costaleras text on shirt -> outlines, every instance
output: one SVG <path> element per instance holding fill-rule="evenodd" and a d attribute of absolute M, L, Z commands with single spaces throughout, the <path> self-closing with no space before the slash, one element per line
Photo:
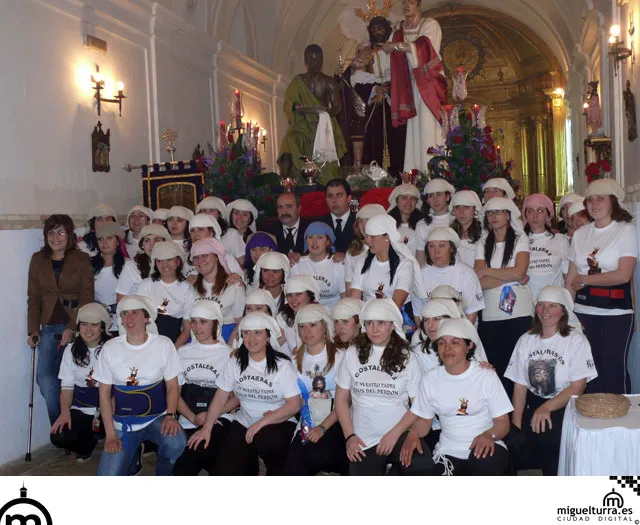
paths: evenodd
<path fill-rule="evenodd" d="M 392 374 L 388 372 L 384 371 L 380 365 L 366 365 L 359 368 L 355 375 L 355 378 L 357 378 L 363 373 L 371 371 L 376 371 L 386 373 L 390 375 L 394 381 L 398 378 Z"/>
<path fill-rule="evenodd" d="M 374 394 L 392 396 L 400 396 L 399 391 L 395 389 L 395 385 L 375 382 L 356 382 L 352 388 L 354 393 L 363 394 Z"/>
<path fill-rule="evenodd" d="M 534 351 L 528 354 L 528 359 L 530 359 L 535 356 L 542 356 L 549 355 L 555 358 L 563 365 L 565 364 L 563 357 L 555 351 L 552 350 L 548 348 L 547 349 Z"/>
<path fill-rule="evenodd" d="M 272 382 L 261 376 L 249 375 L 242 375 L 238 380 L 239 383 L 242 383 L 243 381 L 247 381 L 251 380 L 261 382 L 271 388 L 272 386 Z"/>
<path fill-rule="evenodd" d="M 217 377 L 219 374 L 218 370 L 211 365 L 206 363 L 194 363 L 186 368 L 185 370 L 185 374 L 195 369 L 205 369 L 211 371 Z"/>

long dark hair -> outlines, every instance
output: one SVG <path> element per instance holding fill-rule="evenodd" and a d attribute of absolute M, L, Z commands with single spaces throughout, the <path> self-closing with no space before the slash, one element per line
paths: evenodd
<path fill-rule="evenodd" d="M 481 238 L 483 229 L 479 219 L 474 218 L 467 231 L 469 240 L 471 244 L 475 244 Z M 464 233 L 464 229 L 456 217 L 450 227 L 456 232 L 462 240 Z"/>
<path fill-rule="evenodd" d="M 555 234 L 553 230 L 550 225 L 545 222 L 545 230 L 551 237 L 555 237 Z M 533 233 L 532 231 L 529 223 L 527 223 L 524 228 L 524 231 L 527 236 L 531 235 Z"/>
<path fill-rule="evenodd" d="M 220 295 L 226 286 L 226 282 L 228 275 L 218 258 L 217 263 L 217 271 L 214 283 L 213 282 L 212 293 L 215 295 Z M 204 286 L 204 277 L 202 274 L 198 273 L 194 286 L 199 295 L 202 297 L 206 294 L 206 290 Z"/>
<path fill-rule="evenodd" d="M 278 312 L 283 312 L 286 305 L 285 294 L 284 290 L 285 284 L 286 279 L 284 270 L 279 270 L 282 271 L 282 280 L 280 284 L 281 288 L 280 301 L 278 309 Z M 259 288 L 264 288 L 264 282 L 262 278 L 262 273 L 259 276 Z"/>
<path fill-rule="evenodd" d="M 142 279 L 149 277 L 151 270 L 151 259 L 144 251 L 140 251 L 134 256 L 134 260 L 141 275 Z"/>
<path fill-rule="evenodd" d="M 410 215 L 408 220 L 408 224 L 411 230 L 415 230 L 417 224 L 423 217 L 422 213 L 418 209 L 414 209 Z M 387 213 L 396 220 L 396 226 L 399 227 L 402 225 L 402 218 L 401 213 L 397 206 Z"/>
<path fill-rule="evenodd" d="M 621 207 L 617 199 L 614 195 L 610 195 L 610 199 L 612 208 L 611 213 L 611 219 L 620 222 L 632 222 L 633 217 L 628 211 Z M 585 200 L 585 209 L 586 207 L 586 198 Z"/>
<path fill-rule="evenodd" d="M 425 194 L 423 202 L 422 211 L 421 209 L 425 221 L 428 226 L 433 220 L 433 216 L 430 214 L 431 208 L 428 202 L 428 194 Z M 447 195 L 447 205 L 451 202 L 452 197 L 450 191 L 443 192 Z"/>
<path fill-rule="evenodd" d="M 389 284 L 392 283 L 397 269 L 400 262 L 400 259 L 397 253 L 390 244 L 389 246 L 389 259 L 390 277 Z M 369 269 L 371 265 L 372 261 L 375 256 L 372 252 L 368 252 L 363 265 L 361 272 L 361 274 L 365 274 Z"/>
<path fill-rule="evenodd" d="M 65 230 L 67 238 L 67 246 L 65 250 L 65 256 L 71 251 L 77 249 L 76 238 L 74 231 L 75 227 L 73 221 L 69 215 L 63 214 L 53 214 L 48 217 L 45 222 L 43 227 L 44 245 L 41 249 L 46 258 L 50 258 L 52 254 L 52 251 L 48 243 L 48 232 L 57 228 L 61 227 Z"/>
<path fill-rule="evenodd" d="M 242 236 L 245 243 L 247 242 L 249 236 L 253 233 L 251 230 L 251 225 L 255 223 L 256 219 L 256 217 L 254 217 L 252 212 L 249 212 L 251 216 L 252 219 L 247 226 L 247 228 L 245 232 Z M 229 228 L 232 228 L 237 230 L 238 231 L 236 227 L 233 223 L 233 211 L 236 209 L 232 209 L 232 210 L 229 216 Z"/>
<path fill-rule="evenodd" d="M 352 343 L 351 341 L 343 342 L 336 334 L 333 341 L 334 347 L 339 350 L 346 350 Z M 358 328 L 358 335 L 361 334 L 360 325 L 360 319 L 358 314 L 353 317 Z"/>
<path fill-rule="evenodd" d="M 453 242 L 449 241 L 450 251 L 449 266 L 454 266 L 456 262 L 457 248 Z M 428 246 L 429 240 L 425 245 L 424 249 L 427 265 L 432 266 L 433 262 L 428 250 Z"/>
<path fill-rule="evenodd" d="M 391 375 L 403 371 L 410 356 L 410 344 L 399 336 L 395 331 L 393 331 L 380 359 L 380 365 L 383 371 Z M 354 344 L 358 352 L 358 359 L 361 364 L 366 364 L 371 354 L 372 344 L 365 331 L 354 338 Z"/>
<path fill-rule="evenodd" d="M 85 342 L 79 334 L 73 338 L 71 350 L 73 361 L 77 366 L 85 367 L 89 365 L 90 359 L 90 354 Z M 112 338 L 110 336 L 106 331 L 106 327 L 104 322 L 101 322 L 101 336 L 95 351 L 95 358 L 99 355 L 105 342 Z"/>
<path fill-rule="evenodd" d="M 282 313 L 283 318 L 288 327 L 292 327 L 294 323 L 296 313 L 292 309 L 290 305 L 286 301 L 282 301 L 279 310 L 280 313 Z M 316 302 L 316 298 L 314 293 L 310 291 L 306 290 L 306 292 L 310 300 L 310 304 L 314 303 Z"/>
<path fill-rule="evenodd" d="M 178 265 L 176 271 L 176 277 L 179 283 L 186 279 L 183 274 L 182 270 L 184 266 L 183 262 L 181 258 L 177 256 L 178 260 Z M 151 276 L 152 281 L 157 281 L 161 279 L 160 273 L 157 267 L 157 263 L 155 263 Z"/>
<path fill-rule="evenodd" d="M 119 278 L 125 263 L 125 259 L 119 248 L 120 239 L 116 237 L 118 240 L 118 245 L 115 252 L 114 257 L 112 268 L 113 273 L 116 278 Z M 104 266 L 104 259 L 101 252 L 98 247 L 98 253 L 91 258 L 91 262 L 93 270 L 94 276 L 99 274 Z"/>
<path fill-rule="evenodd" d="M 515 245 L 516 235 L 510 223 L 508 223 L 506 235 L 504 252 L 501 264 L 501 268 L 505 268 L 512 256 Z M 491 260 L 494 250 L 496 241 L 494 232 L 489 226 L 488 218 L 485 216 L 484 222 L 485 228 L 489 231 L 485 242 L 484 257 L 487 268 L 491 268 Z M 510 212 L 507 212 L 509 216 L 510 220 Z"/>
<path fill-rule="evenodd" d="M 569 316 L 566 308 L 562 305 L 563 313 L 557 325 L 557 332 L 563 337 L 569 336 L 573 328 L 569 323 Z M 529 334 L 538 335 L 542 335 L 542 324 L 536 311 L 534 316 L 532 325 L 528 332 Z"/>
<path fill-rule="evenodd" d="M 292 361 L 289 357 L 283 353 L 275 350 L 271 345 L 269 341 L 267 341 L 266 350 L 266 371 L 268 374 L 277 372 L 278 368 L 277 362 L 280 360 Z M 241 373 L 245 371 L 249 363 L 249 351 L 243 343 L 237 351 L 235 356 L 240 368 Z M 270 338 L 270 331 L 266 328 L 267 337 Z"/>

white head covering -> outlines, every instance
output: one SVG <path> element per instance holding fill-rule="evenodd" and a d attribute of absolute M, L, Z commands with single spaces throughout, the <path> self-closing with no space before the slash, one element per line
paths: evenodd
<path fill-rule="evenodd" d="M 153 212 L 150 208 L 140 205 L 136 205 L 132 207 L 128 213 L 126 221 L 127 228 L 128 226 L 130 217 L 133 212 L 137 211 L 141 212 L 147 216 L 149 220 L 149 222 L 152 220 L 153 216 Z"/>
<path fill-rule="evenodd" d="M 297 313 L 295 318 L 295 322 L 297 342 L 297 346 L 300 347 L 302 343 L 298 327 L 300 324 L 321 321 L 325 322 L 328 332 L 328 338 L 333 341 L 334 335 L 334 325 L 330 310 L 325 306 L 318 304 L 310 304 L 302 307 Z"/>
<path fill-rule="evenodd" d="M 171 237 L 167 229 L 162 226 L 158 224 L 150 224 L 143 227 L 140 233 L 140 238 L 141 240 L 148 235 L 152 235 L 164 238 L 165 241 L 171 241 Z"/>
<path fill-rule="evenodd" d="M 425 186 L 423 193 L 425 196 L 431 193 L 444 192 L 449 192 L 453 196 L 456 192 L 455 187 L 453 186 L 443 178 L 434 178 L 429 181 Z"/>
<path fill-rule="evenodd" d="M 455 318 L 460 318 L 465 317 L 457 302 L 452 299 L 436 298 L 437 299 L 432 299 L 425 303 L 420 313 L 420 319 L 444 317 Z"/>
<path fill-rule="evenodd" d="M 115 236 L 116 237 L 123 238 L 125 237 L 125 233 L 123 229 L 119 224 L 112 222 L 105 222 L 96 228 L 96 239 Z"/>
<path fill-rule="evenodd" d="M 156 260 L 167 260 L 176 257 L 180 257 L 184 265 L 186 257 L 183 247 L 174 242 L 170 241 L 164 241 L 155 244 L 152 250 L 151 257 L 151 268 L 153 268 Z"/>
<path fill-rule="evenodd" d="M 266 329 L 270 331 L 270 345 L 277 351 L 280 347 L 278 340 L 282 330 L 278 324 L 274 317 L 266 315 L 265 313 L 259 312 L 254 312 L 246 315 L 240 322 L 238 331 L 239 333 L 239 342 L 241 346 L 243 343 L 242 330 L 259 330 Z"/>
<path fill-rule="evenodd" d="M 437 286 L 433 289 L 429 295 L 430 299 L 451 299 L 455 301 L 460 304 L 463 302 L 463 295 L 460 291 L 449 285 L 442 284 Z"/>
<path fill-rule="evenodd" d="M 202 210 L 209 210 L 214 209 L 219 211 L 221 217 L 226 220 L 228 214 L 227 207 L 223 200 L 217 197 L 211 196 L 205 198 L 197 205 L 196 209 L 196 213 L 198 214 L 202 213 Z"/>
<path fill-rule="evenodd" d="M 394 250 L 398 253 L 399 257 L 408 259 L 412 263 L 414 270 L 413 292 L 420 298 L 426 297 L 427 293 L 418 262 L 408 248 L 402 241 L 402 237 L 397 230 L 395 219 L 387 214 L 375 216 L 368 220 L 366 225 L 365 230 L 368 235 L 380 235 L 387 234 Z"/>
<path fill-rule="evenodd" d="M 489 179 L 483 186 L 483 193 L 486 188 L 496 188 L 501 190 L 505 192 L 508 199 L 513 200 L 515 197 L 515 193 L 513 189 L 509 183 L 505 178 L 500 178 L 498 177 Z"/>
<path fill-rule="evenodd" d="M 165 208 L 159 208 L 154 211 L 153 212 L 152 216 L 152 220 L 159 220 L 166 221 L 168 214 L 170 210 Z"/>
<path fill-rule="evenodd" d="M 387 212 L 383 206 L 378 204 L 367 204 L 360 208 L 357 213 L 356 216 L 357 219 L 364 219 L 368 220 L 378 215 L 385 215 Z"/>
<path fill-rule="evenodd" d="M 616 197 L 620 205 L 622 205 L 625 197 L 625 191 L 616 181 L 612 179 L 605 178 L 596 180 L 590 183 L 585 193 L 585 198 L 597 195 L 612 195 Z"/>
<path fill-rule="evenodd" d="M 399 196 L 406 195 L 411 196 L 417 199 L 416 209 L 421 209 L 422 205 L 422 201 L 420 192 L 418 188 L 413 184 L 402 184 L 394 188 L 388 199 L 389 205 L 387 211 L 391 211 L 393 209 L 397 206 L 397 200 Z"/>
<path fill-rule="evenodd" d="M 583 201 L 579 201 L 572 203 L 569 207 L 567 212 L 569 217 L 586 209 L 583 203 Z"/>
<path fill-rule="evenodd" d="M 219 224 L 215 218 L 210 215 L 203 213 L 195 215 L 189 223 L 190 230 L 196 228 L 213 228 L 215 235 L 216 239 L 220 240 L 222 236 L 222 232 L 221 228 Z"/>
<path fill-rule="evenodd" d="M 192 211 L 187 208 L 183 206 L 174 206 L 167 212 L 167 219 L 172 217 L 176 217 L 181 218 L 189 222 L 193 219 L 194 215 Z"/>
<path fill-rule="evenodd" d="M 194 302 L 189 313 L 189 319 L 196 318 L 200 318 L 217 321 L 218 322 L 216 334 L 213 334 L 215 340 L 221 340 L 223 322 L 223 318 L 220 306 L 215 301 L 211 300 L 201 299 Z M 196 337 L 192 329 L 192 336 L 195 341 Z"/>
<path fill-rule="evenodd" d="M 266 252 L 261 255 L 254 267 L 254 276 L 253 285 L 258 287 L 262 268 L 263 269 L 280 270 L 284 270 L 284 281 L 287 282 L 290 270 L 290 265 L 288 257 L 278 252 Z"/>
<path fill-rule="evenodd" d="M 470 340 L 475 343 L 476 346 L 473 358 L 479 361 L 487 361 L 487 357 L 478 334 L 473 324 L 467 319 L 463 317 L 458 319 L 443 319 L 438 326 L 436 338 L 439 338 L 443 336 L 451 336 Z"/>
<path fill-rule="evenodd" d="M 523 234 L 522 223 L 518 220 L 522 213 L 511 199 L 502 197 L 494 197 L 483 206 L 481 219 L 483 224 L 487 212 L 491 210 L 505 210 L 510 212 L 510 222 L 511 226 L 516 233 L 517 234 Z"/>
<path fill-rule="evenodd" d="M 231 219 L 231 215 L 234 209 L 242 211 L 251 212 L 253 216 L 253 221 L 250 227 L 251 231 L 256 231 L 256 222 L 258 218 L 259 213 L 257 208 L 249 201 L 245 199 L 238 199 L 233 201 L 227 205 L 227 219 L 230 226 L 232 224 Z"/>
<path fill-rule="evenodd" d="M 406 336 L 403 330 L 403 320 L 402 315 L 396 304 L 390 299 L 374 299 L 367 302 L 360 314 L 361 327 L 365 332 L 365 321 L 372 320 L 389 321 L 393 322 L 395 328 L 395 332 L 401 337 L 406 340 Z"/>
<path fill-rule="evenodd" d="M 105 323 L 105 331 L 109 332 L 112 325 L 112 319 L 110 314 L 102 304 L 96 302 L 92 302 L 79 308 L 76 318 L 76 322 L 79 326 L 79 322 L 96 323 Z"/>
<path fill-rule="evenodd" d="M 269 307 L 272 314 L 275 315 L 277 311 L 277 306 L 275 301 L 272 295 L 267 291 L 263 289 L 256 289 L 250 293 L 246 296 L 245 305 L 264 305 Z"/>
<path fill-rule="evenodd" d="M 564 287 L 548 285 L 546 286 L 540 291 L 536 300 L 536 304 L 539 302 L 550 302 L 560 304 L 566 309 L 569 317 L 568 321 L 570 326 L 582 333 L 582 326 L 574 311 L 574 302 L 568 290 Z"/>
<path fill-rule="evenodd" d="M 318 300 L 320 296 L 320 292 L 319 285 L 313 277 L 308 275 L 295 275 L 297 276 L 292 276 L 286 281 L 284 289 L 285 295 L 291 293 L 300 293 L 307 291 L 314 293 L 316 300 Z"/>
<path fill-rule="evenodd" d="M 432 229 L 427 238 L 427 242 L 436 241 L 448 241 L 453 242 L 454 246 L 458 247 L 460 243 L 460 239 L 458 235 L 452 228 L 448 227 L 437 227 Z"/>
<path fill-rule="evenodd" d="M 348 320 L 355 316 L 359 316 L 364 307 L 365 303 L 359 299 L 346 297 L 338 301 L 338 302 L 334 307 L 332 315 L 334 320 Z"/>
<path fill-rule="evenodd" d="M 469 190 L 461 190 L 454 195 L 451 201 L 450 206 L 453 213 L 454 206 L 473 206 L 475 209 L 475 216 L 479 217 L 482 212 L 482 204 L 480 199 L 477 194 L 473 191 Z"/>
<path fill-rule="evenodd" d="M 122 312 L 141 309 L 146 311 L 149 315 L 150 319 L 146 327 L 146 333 L 158 333 L 157 327 L 155 323 L 158 313 L 156 307 L 150 299 L 146 297 L 138 295 L 129 295 L 123 297 L 117 305 L 116 312 L 116 316 L 119 335 L 126 334 L 126 328 L 122 322 L 121 316 Z"/>
<path fill-rule="evenodd" d="M 88 220 L 91 220 L 92 218 L 108 216 L 112 217 L 117 219 L 117 216 L 113 208 L 108 204 L 104 203 L 100 203 L 91 209 L 88 214 Z"/>
<path fill-rule="evenodd" d="M 565 194 L 560 200 L 558 206 L 558 216 L 561 217 L 560 212 L 565 205 L 569 205 L 569 208 L 573 204 L 577 202 L 583 202 L 585 198 L 581 195 L 573 193 L 569 194 Z"/>

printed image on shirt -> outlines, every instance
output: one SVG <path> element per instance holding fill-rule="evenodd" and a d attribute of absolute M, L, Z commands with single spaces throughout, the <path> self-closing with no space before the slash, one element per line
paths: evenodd
<path fill-rule="evenodd" d="M 138 373 L 138 369 L 134 367 L 130 367 L 131 374 L 127 380 L 126 386 L 138 386 L 139 382 L 136 378 Z"/>
<path fill-rule="evenodd" d="M 87 387 L 96 387 L 97 385 L 97 381 L 93 379 L 94 367 L 91 367 L 90 371 L 86 378 L 85 379 L 85 383 Z"/>
<path fill-rule="evenodd" d="M 460 407 L 457 409 L 456 414 L 458 416 L 467 416 L 469 415 L 467 411 L 468 407 L 468 400 L 463 398 L 463 399 L 458 400 L 460 401 Z"/>
<path fill-rule="evenodd" d="M 165 298 L 164 298 L 162 303 L 160 307 L 158 307 L 158 312 L 161 314 L 166 314 L 167 312 L 167 307 L 169 303 L 169 299 Z"/>
<path fill-rule="evenodd" d="M 307 371 L 306 375 L 311 378 L 312 382 L 312 390 L 309 394 L 310 398 L 321 399 L 331 399 L 331 393 L 326 390 L 326 379 L 317 363 L 314 367 L 313 371 Z"/>
<path fill-rule="evenodd" d="M 599 249 L 597 246 L 587 257 L 588 271 L 588 275 L 600 274 L 602 271 L 597 260 L 596 261 L 596 256 L 599 251 Z"/>
<path fill-rule="evenodd" d="M 375 295 L 376 299 L 383 299 L 386 297 L 384 293 L 383 294 L 384 287 L 384 283 L 380 282 L 376 291 L 375 290 Z"/>
<path fill-rule="evenodd" d="M 557 364 L 557 359 L 548 360 L 540 359 L 538 360 L 532 360 L 529 362 L 528 371 L 529 381 L 535 394 L 544 397 L 555 393 L 556 388 L 555 381 L 555 371 Z"/>

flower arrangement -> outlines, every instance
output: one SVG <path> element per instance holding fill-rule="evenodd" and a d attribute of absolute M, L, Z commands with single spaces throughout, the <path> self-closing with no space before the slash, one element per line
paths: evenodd
<path fill-rule="evenodd" d="M 604 159 L 602 159 L 596 162 L 591 162 L 585 169 L 585 174 L 589 183 L 602 178 L 607 178 L 611 172 L 612 168 L 610 162 Z"/>
<path fill-rule="evenodd" d="M 268 216 L 275 215 L 276 209 L 275 203 L 277 195 L 272 194 L 271 187 L 280 188 L 280 177 L 275 173 L 263 173 L 260 158 L 256 148 L 245 146 L 242 133 L 234 143 L 233 134 L 228 134 L 225 141 L 219 141 L 218 150 L 212 152 L 210 157 L 203 157 L 201 161 L 203 166 L 205 182 L 204 186 L 207 194 L 219 197 L 226 203 L 239 199 L 248 199 L 262 212 Z"/>
<path fill-rule="evenodd" d="M 517 193 L 520 182 L 511 178 L 511 174 L 513 167 L 513 160 L 508 161 L 503 166 L 500 154 L 500 147 L 495 145 L 492 135 L 493 131 L 491 127 L 482 127 L 478 125 L 478 115 L 467 112 L 461 108 L 458 117 L 459 124 L 451 129 L 446 136 L 445 145 L 439 145 L 428 148 L 427 152 L 433 156 L 430 160 L 428 166 L 430 178 L 442 177 L 453 185 L 457 190 L 472 190 L 480 195 L 485 182 L 491 178 L 502 177 L 507 179 Z"/>

